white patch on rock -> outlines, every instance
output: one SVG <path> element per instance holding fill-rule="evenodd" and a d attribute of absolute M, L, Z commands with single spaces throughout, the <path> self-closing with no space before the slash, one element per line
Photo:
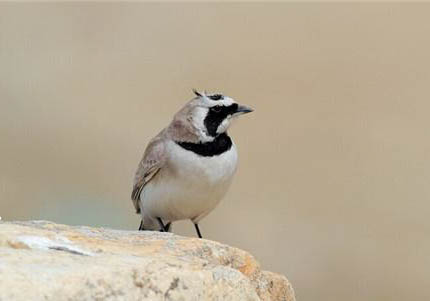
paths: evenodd
<path fill-rule="evenodd" d="M 26 245 L 30 248 L 33 249 L 50 250 L 54 250 L 63 251 L 78 255 L 91 256 L 95 255 L 91 252 L 87 251 L 73 245 L 70 242 L 67 238 L 59 236 L 57 241 L 52 240 L 48 238 L 39 236 L 17 236 L 16 240 Z"/>

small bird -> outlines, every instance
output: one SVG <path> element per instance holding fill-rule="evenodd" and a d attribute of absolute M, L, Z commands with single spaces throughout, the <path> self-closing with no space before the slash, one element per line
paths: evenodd
<path fill-rule="evenodd" d="M 225 195 L 230 185 L 237 166 L 238 156 L 236 146 L 228 135 L 227 131 L 233 120 L 240 115 L 254 111 L 253 109 L 235 102 L 232 98 L 219 94 L 210 94 L 193 90 L 195 97 L 175 114 L 171 123 L 149 142 L 136 171 L 131 197 L 137 214 L 141 214 L 142 219 L 138 230 L 158 230 L 164 232 L 170 232 L 172 222 L 180 220 L 191 220 L 195 227 L 198 237 L 202 238 L 198 223 L 203 218 L 211 212 Z"/>

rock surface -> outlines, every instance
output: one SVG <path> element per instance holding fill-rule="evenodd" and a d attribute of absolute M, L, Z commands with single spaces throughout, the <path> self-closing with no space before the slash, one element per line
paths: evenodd
<path fill-rule="evenodd" d="M 251 255 L 244 251 L 212 241 L 181 237 L 170 233 L 127 231 L 85 227 L 74 227 L 42 221 L 30 222 L 0 222 L 0 300 L 168 300 L 282 300 L 291 301 L 295 300 L 293 289 L 287 279 L 281 275 L 260 270 L 259 265 Z"/>

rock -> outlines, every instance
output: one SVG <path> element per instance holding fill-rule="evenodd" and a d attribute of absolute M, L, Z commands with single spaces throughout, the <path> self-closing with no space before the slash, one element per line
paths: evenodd
<path fill-rule="evenodd" d="M 41 221 L 29 222 L 0 222 L 0 300 L 240 300 L 295 300 L 293 289 L 288 281 L 284 276 L 260 270 L 259 265 L 253 257 L 245 251 L 212 241 L 178 236 L 171 233 L 127 231 L 85 227 L 74 227 Z"/>

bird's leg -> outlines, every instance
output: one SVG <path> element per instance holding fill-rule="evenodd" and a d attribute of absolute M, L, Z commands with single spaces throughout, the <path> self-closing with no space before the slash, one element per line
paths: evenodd
<path fill-rule="evenodd" d="M 168 231 L 170 227 L 171 223 L 169 223 L 165 226 L 163 223 L 162 219 L 158 217 L 157 220 L 161 229 L 160 228 L 160 232 L 168 232 Z"/>
<path fill-rule="evenodd" d="M 143 219 L 142 219 L 138 230 L 141 231 L 145 230 L 144 229 L 143 224 Z"/>
<path fill-rule="evenodd" d="M 165 232 L 169 232 L 170 231 L 171 223 L 172 222 L 170 222 L 166 224 L 165 228 Z"/>
<path fill-rule="evenodd" d="M 199 227 L 197 223 L 194 224 L 194 225 L 199 238 L 202 238 L 201 231 L 200 233 Z"/>

